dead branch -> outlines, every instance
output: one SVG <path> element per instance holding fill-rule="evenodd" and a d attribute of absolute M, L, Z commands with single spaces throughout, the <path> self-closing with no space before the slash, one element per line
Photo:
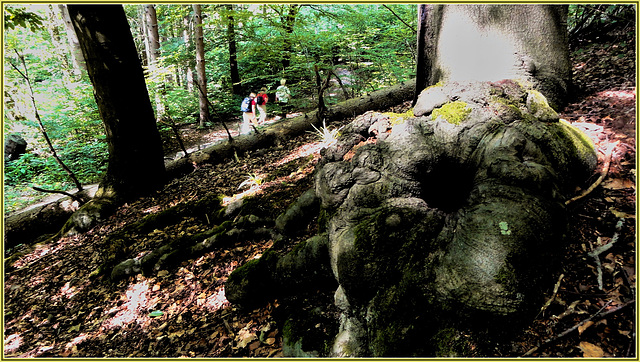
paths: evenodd
<path fill-rule="evenodd" d="M 549 307 L 556 296 L 560 286 L 563 278 L 564 278 L 564 274 L 561 274 L 559 277 L 557 282 L 554 287 L 553 292 L 551 296 L 547 301 L 543 307 L 541 309 L 536 317 L 536 318 L 542 313 Z"/>
<path fill-rule="evenodd" d="M 608 151 L 607 151 L 605 163 L 603 169 L 599 178 L 586 190 L 581 194 L 565 202 L 565 206 L 584 197 L 589 194 L 598 186 L 603 182 L 607 175 L 609 170 L 613 152 L 616 147 L 619 143 L 619 141 L 610 146 Z"/>
<path fill-rule="evenodd" d="M 591 321 L 603 319 L 607 316 L 611 314 L 615 313 L 624 308 L 635 303 L 635 300 L 630 300 L 610 310 L 603 312 L 612 302 L 614 300 L 609 300 L 606 304 L 595 313 L 589 317 L 577 324 L 572 327 L 567 329 L 555 337 L 549 338 L 544 341 L 539 345 L 531 349 L 521 356 L 524 357 L 529 356 L 537 351 L 541 348 L 558 340 L 564 337 L 572 332 L 576 330 L 580 327 Z"/>
<path fill-rule="evenodd" d="M 616 225 L 615 229 L 616 231 L 613 236 L 610 243 L 601 246 L 588 253 L 590 257 L 594 258 L 597 268 L 597 276 L 598 286 L 600 290 L 603 290 L 602 269 L 601 261 L 600 260 L 599 255 L 610 249 L 619 239 L 620 231 L 624 223 L 624 218 L 620 218 Z"/>
<path fill-rule="evenodd" d="M 32 190 L 33 189 L 40 192 L 48 193 L 61 194 L 70 197 L 74 200 L 78 201 L 80 204 L 84 204 L 84 200 L 78 196 L 64 191 L 58 190 L 52 190 L 40 188 L 41 187 L 32 186 Z"/>
<path fill-rule="evenodd" d="M 409 24 L 405 21 L 391 9 L 388 5 L 384 4 L 382 5 L 388 10 L 401 22 L 407 27 L 415 34 L 417 34 L 417 30 L 411 25 Z"/>
<path fill-rule="evenodd" d="M 54 158 L 59 165 L 67 174 L 74 183 L 79 191 L 83 191 L 83 187 L 75 175 L 59 157 L 49 137 L 45 127 L 39 114 L 30 78 L 29 79 L 28 68 L 24 56 L 14 49 L 15 52 L 22 64 L 24 69 L 24 73 L 16 66 L 10 62 L 11 66 L 21 75 L 27 84 L 32 105 L 34 110 L 34 114 L 39 126 L 39 128 Z"/>
<path fill-rule="evenodd" d="M 164 120 L 160 120 L 159 122 L 167 126 L 171 129 L 175 136 L 181 148 L 185 155 L 186 156 L 188 156 L 188 152 L 183 142 L 183 141 L 182 137 L 179 132 L 179 127 L 176 125 L 174 119 L 169 116 L 170 117 L 166 117 L 172 122 L 170 123 L 169 123 Z"/>
<path fill-rule="evenodd" d="M 347 100 L 351 98 L 351 97 L 345 87 L 341 79 L 334 70 L 333 70 L 331 74 L 335 77 L 339 84 L 343 92 L 346 101 Z"/>

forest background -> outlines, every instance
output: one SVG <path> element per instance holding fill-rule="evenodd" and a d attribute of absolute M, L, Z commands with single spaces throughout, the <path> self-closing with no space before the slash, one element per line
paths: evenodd
<path fill-rule="evenodd" d="M 124 6 L 146 76 L 148 89 L 156 114 L 166 153 L 177 146 L 173 130 L 190 125 L 203 129 L 219 127 L 223 121 L 235 125 L 240 117 L 239 104 L 247 94 L 267 86 L 271 102 L 269 111 L 278 115 L 280 105 L 275 103 L 275 89 L 284 77 L 293 93 L 293 110 L 302 111 L 316 108 L 318 99 L 317 74 L 332 78 L 335 88 L 324 94 L 324 103 L 331 104 L 410 79 L 415 76 L 417 8 L 415 4 L 204 4 L 198 9 L 191 5 L 131 5 Z M 107 166 L 107 145 L 103 127 L 87 73 L 83 69 L 81 54 L 69 21 L 64 19 L 64 5 L 54 4 L 4 5 L 4 101 L 3 126 L 4 136 L 19 134 L 28 144 L 28 150 L 18 158 L 4 162 L 4 206 L 6 215 L 38 201 L 48 195 L 32 188 L 66 191 L 78 186 L 56 159 L 60 160 L 83 185 L 98 183 Z M 569 31 L 572 41 L 615 25 L 633 12 L 633 6 L 599 5 L 589 6 L 572 4 L 569 15 Z M 213 111 L 204 115 L 199 107 L 200 93 L 194 85 L 198 83 L 195 36 L 197 11 L 201 11 L 207 98 Z"/>
<path fill-rule="evenodd" d="M 415 75 L 415 5 L 279 4 L 201 4 L 207 96 L 213 111 L 203 117 L 200 113 L 196 66 L 195 14 L 193 5 L 132 5 L 124 6 L 145 72 L 150 96 L 155 109 L 166 152 L 174 136 L 172 127 L 182 127 L 192 124 L 200 128 L 220 127 L 222 121 L 232 124 L 240 119 L 239 103 L 250 93 L 267 86 L 270 98 L 269 112 L 278 113 L 279 107 L 275 102 L 275 89 L 284 77 L 293 94 L 292 109 L 302 111 L 314 108 L 317 102 L 316 71 L 329 75 L 341 86 L 340 92 L 325 94 L 325 103 L 331 104 L 410 79 Z M 47 195 L 31 188 L 67 190 L 76 186 L 56 161 L 43 135 L 45 130 L 59 157 L 83 185 L 97 183 L 107 166 L 107 146 L 103 128 L 87 73 L 82 68 L 79 48 L 64 18 L 63 6 L 55 4 L 5 5 L 4 114 L 4 135 L 18 134 L 27 141 L 28 151 L 17 159 L 4 164 L 4 213 L 10 213 Z M 159 48 L 153 48 L 153 28 L 157 29 Z M 37 123 L 36 109 L 42 124 Z"/>

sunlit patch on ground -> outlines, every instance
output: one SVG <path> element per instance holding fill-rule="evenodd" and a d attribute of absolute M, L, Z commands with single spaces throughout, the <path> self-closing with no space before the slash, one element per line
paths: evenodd
<path fill-rule="evenodd" d="M 69 355 L 70 354 L 75 354 L 79 351 L 77 346 L 86 340 L 89 336 L 85 333 L 81 333 L 80 335 L 76 337 L 70 342 L 65 345 L 65 350 L 62 354 L 63 358 Z"/>
<path fill-rule="evenodd" d="M 273 166 L 277 167 L 290 162 L 297 159 L 309 156 L 309 155 L 319 153 L 322 148 L 323 144 L 320 142 L 313 142 L 315 143 L 310 143 L 300 146 L 286 156 L 279 160 L 274 163 Z"/>
<path fill-rule="evenodd" d="M 272 166 L 277 167 L 288 163 L 298 159 L 314 155 L 314 162 L 310 162 L 308 166 L 290 174 L 290 175 L 278 178 L 272 181 L 260 184 L 253 183 L 249 189 L 235 195 L 223 197 L 222 205 L 227 206 L 231 203 L 245 197 L 258 195 L 264 192 L 268 189 L 286 182 L 295 182 L 306 177 L 312 172 L 314 168 L 313 166 L 320 156 L 320 150 L 324 147 L 322 142 L 316 142 L 303 145 L 297 148 L 286 156 L 272 164 Z"/>
<path fill-rule="evenodd" d="M 59 251 L 63 250 L 72 246 L 77 245 L 78 238 L 74 236 L 69 237 L 61 238 L 58 242 L 49 244 L 36 244 L 33 250 L 27 254 L 15 261 L 12 265 L 13 268 L 19 269 L 24 267 L 46 256 L 51 255 Z"/>
<path fill-rule="evenodd" d="M 636 90 L 635 88 L 631 90 L 611 90 L 603 91 L 596 94 L 599 96 L 611 98 L 626 99 L 635 99 L 636 95 Z"/>
<path fill-rule="evenodd" d="M 147 214 L 151 214 L 159 212 L 161 209 L 162 208 L 158 205 L 156 205 L 156 206 L 148 208 L 144 210 L 143 209 L 143 213 Z"/>
<path fill-rule="evenodd" d="M 45 279 L 43 275 L 36 275 L 32 277 L 30 284 L 31 287 L 35 287 L 45 281 Z"/>
<path fill-rule="evenodd" d="M 229 305 L 228 299 L 226 299 L 224 287 L 223 285 L 218 291 L 208 296 L 206 299 L 198 300 L 198 305 L 210 311 L 215 311 Z"/>
<path fill-rule="evenodd" d="M 10 354 L 16 351 L 21 345 L 23 340 L 20 334 L 15 333 L 17 334 L 12 334 L 6 337 L 4 341 L 4 353 L 6 354 Z"/>
<path fill-rule="evenodd" d="M 68 282 L 61 288 L 60 293 L 60 294 L 68 299 L 72 298 L 76 293 L 76 288 L 70 285 L 70 282 Z"/>
<path fill-rule="evenodd" d="M 141 323 L 148 319 L 147 310 L 150 306 L 149 293 L 150 291 L 148 281 L 144 280 L 130 286 L 125 293 L 124 299 L 125 301 L 121 306 L 112 308 L 112 309 L 106 312 L 106 314 L 116 313 L 115 315 L 104 322 L 103 326 L 107 329 L 111 329 L 119 327 L 123 327 L 135 321 Z"/>

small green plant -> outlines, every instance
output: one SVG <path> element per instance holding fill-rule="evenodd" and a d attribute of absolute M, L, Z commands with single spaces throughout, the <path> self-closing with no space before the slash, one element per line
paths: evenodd
<path fill-rule="evenodd" d="M 499 227 L 502 235 L 511 235 L 511 230 L 509 230 L 509 226 L 507 222 L 503 221 L 499 223 Z"/>
<path fill-rule="evenodd" d="M 326 126 L 325 120 L 323 120 L 323 128 L 319 129 L 313 125 L 312 126 L 315 130 L 315 132 L 309 132 L 317 134 L 320 138 L 323 148 L 329 147 L 337 143 L 337 139 L 340 131 L 344 126 L 338 128 L 330 129 Z"/>

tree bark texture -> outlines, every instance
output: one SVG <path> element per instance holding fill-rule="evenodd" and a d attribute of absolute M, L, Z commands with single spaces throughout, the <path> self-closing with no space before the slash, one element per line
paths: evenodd
<path fill-rule="evenodd" d="M 195 3 L 193 6 L 194 11 L 195 25 L 196 51 L 196 69 L 198 78 L 197 83 L 199 98 L 199 116 L 200 126 L 204 126 L 205 122 L 210 120 L 210 114 L 206 98 L 207 94 L 207 88 L 206 73 L 204 53 L 204 38 L 202 24 L 201 5 Z"/>
<path fill-rule="evenodd" d="M 183 39 L 186 46 L 190 46 L 191 42 L 191 34 L 192 30 L 191 21 L 191 17 L 185 16 L 183 19 Z M 186 80 L 185 83 L 185 87 L 188 91 L 193 92 L 194 88 L 193 70 L 191 66 L 187 65 L 185 72 L 185 76 Z"/>
<path fill-rule="evenodd" d="M 68 11 L 67 6 L 62 4 L 58 4 L 58 8 L 65 26 L 66 28 L 67 40 L 71 51 L 73 68 L 73 72 L 75 76 L 79 76 L 82 70 L 87 70 L 86 65 L 79 42 L 72 23 Z"/>
<path fill-rule="evenodd" d="M 418 40 L 423 50 L 420 55 L 423 60 L 419 74 L 425 70 L 426 81 L 419 77 L 418 82 L 419 86 L 435 84 L 440 81 L 496 81 L 504 79 L 512 79 L 525 82 L 543 93 L 556 109 L 564 105 L 571 86 L 571 73 L 568 49 L 567 20 L 568 7 L 563 5 L 503 5 L 426 5 L 420 7 L 420 36 Z"/>
<path fill-rule="evenodd" d="M 98 195 L 112 194 L 118 199 L 127 199 L 157 188 L 165 182 L 165 174 L 162 145 L 146 86 L 143 72 L 122 6 L 118 5 L 69 5 L 68 9 L 85 57 L 97 104 L 105 126 L 109 153 L 109 166 L 100 187 L 103 192 L 98 191 Z"/>

